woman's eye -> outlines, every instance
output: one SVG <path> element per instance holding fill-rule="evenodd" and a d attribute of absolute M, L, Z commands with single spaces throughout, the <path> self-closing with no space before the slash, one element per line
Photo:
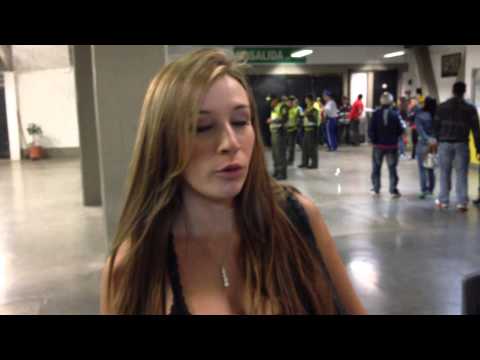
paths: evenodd
<path fill-rule="evenodd" d="M 213 129 L 213 125 L 207 125 L 203 126 L 198 126 L 197 129 L 197 133 L 202 133 L 207 131 L 211 129 L 212 127 Z"/>
<path fill-rule="evenodd" d="M 236 120 L 238 121 L 233 121 L 232 124 L 237 127 L 243 127 L 249 124 L 249 121 L 243 120 Z"/>

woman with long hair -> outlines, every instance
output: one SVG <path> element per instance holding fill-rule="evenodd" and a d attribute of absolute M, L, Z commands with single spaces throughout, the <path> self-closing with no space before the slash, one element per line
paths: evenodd
<path fill-rule="evenodd" d="M 280 185 L 268 175 L 254 99 L 244 74 L 244 66 L 221 50 L 209 49 L 195 52 L 179 59 L 164 67 L 151 82 L 144 101 L 132 160 L 130 165 L 127 193 L 112 251 L 102 274 L 101 297 L 101 313 L 108 314 L 364 314 L 365 310 L 356 295 L 334 243 L 319 211 L 312 201 L 294 189 Z"/>
<path fill-rule="evenodd" d="M 435 99 L 431 97 L 426 97 L 425 99 L 423 108 L 416 114 L 415 119 L 416 128 L 419 136 L 419 140 L 416 148 L 418 165 L 420 178 L 420 193 L 419 198 L 424 199 L 428 196 L 433 195 L 435 184 L 435 173 L 433 168 L 426 168 L 424 162 L 425 159 L 428 154 L 434 152 L 437 142 L 433 134 L 433 120 L 435 115 L 437 103 Z"/>

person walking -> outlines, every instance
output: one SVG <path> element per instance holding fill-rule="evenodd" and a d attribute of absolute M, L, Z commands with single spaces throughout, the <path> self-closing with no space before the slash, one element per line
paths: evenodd
<path fill-rule="evenodd" d="M 323 95 L 324 101 L 326 102 L 324 111 L 326 122 L 326 129 L 327 137 L 328 151 L 337 151 L 337 127 L 338 109 L 334 99 L 330 90 L 324 90 Z"/>
<path fill-rule="evenodd" d="M 466 84 L 461 81 L 454 83 L 452 90 L 454 97 L 439 105 L 434 121 L 434 135 L 439 143 L 438 151 L 439 155 L 440 177 L 440 193 L 436 203 L 437 208 L 441 209 L 445 209 L 449 207 L 452 182 L 451 178 L 452 174 L 452 168 L 455 167 L 456 177 L 456 185 L 457 209 L 462 212 L 467 211 L 469 199 L 468 194 L 468 174 L 470 158 L 469 141 L 470 132 L 472 132 L 477 152 L 477 156 L 480 160 L 480 140 L 479 119 L 477 111 L 475 107 L 464 100 L 464 95 L 466 91 Z"/>
<path fill-rule="evenodd" d="M 419 198 L 424 199 L 428 196 L 433 195 L 435 184 L 435 172 L 433 166 L 426 167 L 425 162 L 428 155 L 436 153 L 437 142 L 433 134 L 433 120 L 436 110 L 436 100 L 430 97 L 426 97 L 424 101 L 424 107 L 416 115 L 415 120 L 416 128 L 419 135 L 419 139 L 416 151 L 419 172 L 420 186 L 420 193 Z"/>
<path fill-rule="evenodd" d="M 384 92 L 380 99 L 381 107 L 374 112 L 368 128 L 368 133 L 370 140 L 373 144 L 372 161 L 373 166 L 371 178 L 373 187 L 371 191 L 373 195 L 379 195 L 381 187 L 381 171 L 383 160 L 386 157 L 390 178 L 390 193 L 393 198 L 399 198 L 401 195 L 398 189 L 399 179 L 397 169 L 399 156 L 398 149 L 398 140 L 404 130 L 401 124 L 401 118 L 398 112 L 392 108 L 393 97 L 389 92 Z"/>
<path fill-rule="evenodd" d="M 360 141 L 359 138 L 359 132 L 360 120 L 362 115 L 364 111 L 364 106 L 362 100 L 364 95 L 359 94 L 356 101 L 353 104 L 351 110 L 349 114 L 350 126 L 351 135 L 350 136 L 351 142 L 353 146 L 359 146 Z"/>

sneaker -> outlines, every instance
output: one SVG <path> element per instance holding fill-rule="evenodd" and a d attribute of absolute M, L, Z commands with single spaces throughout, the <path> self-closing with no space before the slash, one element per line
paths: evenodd
<path fill-rule="evenodd" d="M 426 198 L 428 194 L 429 193 L 422 193 L 418 195 L 418 198 L 422 200 L 426 199 Z"/>
<path fill-rule="evenodd" d="M 458 204 L 456 208 L 457 208 L 458 211 L 463 212 L 467 212 L 468 210 L 468 206 L 464 204 Z"/>
<path fill-rule="evenodd" d="M 371 189 L 370 192 L 373 196 L 379 196 L 380 194 L 380 192 L 373 189 Z"/>
<path fill-rule="evenodd" d="M 401 196 L 400 192 L 397 190 L 395 190 L 395 191 L 391 193 L 391 197 L 395 199 L 396 198 L 400 198 Z"/>
<path fill-rule="evenodd" d="M 297 167 L 300 168 L 305 168 L 308 166 L 304 164 L 301 164 Z"/>
<path fill-rule="evenodd" d="M 479 199 L 475 200 L 472 201 L 472 202 L 475 206 L 480 207 L 480 196 Z"/>
<path fill-rule="evenodd" d="M 437 210 L 438 209 L 448 209 L 448 206 L 450 205 L 441 202 L 437 199 L 435 202 Z"/>

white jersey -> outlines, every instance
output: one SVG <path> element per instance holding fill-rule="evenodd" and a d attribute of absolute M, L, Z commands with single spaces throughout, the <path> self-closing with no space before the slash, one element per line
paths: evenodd
<path fill-rule="evenodd" d="M 326 104 L 324 109 L 326 117 L 331 118 L 336 118 L 338 115 L 338 109 L 334 100 L 329 100 Z"/>

